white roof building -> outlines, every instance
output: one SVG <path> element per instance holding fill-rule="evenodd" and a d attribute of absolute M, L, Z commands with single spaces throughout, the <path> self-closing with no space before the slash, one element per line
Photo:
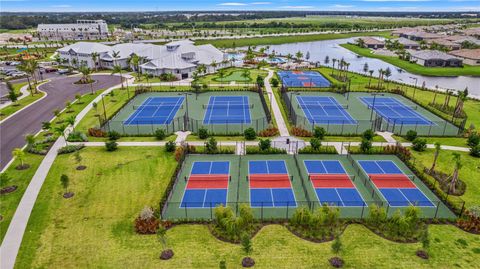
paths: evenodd
<path fill-rule="evenodd" d="M 45 40 L 91 40 L 104 39 L 108 38 L 108 28 L 107 23 L 103 20 L 77 20 L 77 23 L 67 24 L 39 24 L 37 27 L 37 31 L 40 39 Z"/>
<path fill-rule="evenodd" d="M 113 68 L 114 65 L 119 65 L 123 68 L 131 67 L 136 68 L 129 64 L 129 58 L 134 54 L 140 57 L 139 67 L 140 71 L 154 75 L 160 75 L 164 73 L 170 73 L 174 74 L 179 78 L 183 78 L 190 77 L 192 72 L 201 64 L 206 65 L 210 69 L 214 63 L 219 68 L 225 67 L 225 54 L 210 44 L 195 46 L 193 42 L 189 40 L 183 40 L 168 43 L 164 45 L 158 45 L 138 43 L 126 43 L 109 46 L 98 43 L 88 42 L 79 42 L 57 50 L 63 62 L 74 66 L 85 65 L 91 68 Z M 94 63 L 92 55 L 95 52 L 99 55 Z"/>

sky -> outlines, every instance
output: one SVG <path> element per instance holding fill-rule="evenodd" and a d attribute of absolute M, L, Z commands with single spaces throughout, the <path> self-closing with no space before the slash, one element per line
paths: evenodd
<path fill-rule="evenodd" d="M 80 11 L 167 11 L 196 10 L 200 11 L 211 10 L 312 10 L 325 11 L 329 10 L 340 11 L 480 11 L 480 0 L 335 0 L 269 0 L 253 0 L 249 1 L 241 0 L 177 0 L 175 1 L 167 0 L 80 0 L 61 1 L 59 0 L 0 0 L 0 11 L 30 11 L 53 12 Z"/>

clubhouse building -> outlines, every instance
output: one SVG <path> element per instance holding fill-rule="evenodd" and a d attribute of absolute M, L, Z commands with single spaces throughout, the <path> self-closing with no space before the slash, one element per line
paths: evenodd
<path fill-rule="evenodd" d="M 139 69 L 138 72 L 159 76 L 163 74 L 173 74 L 179 79 L 183 79 L 190 78 L 199 65 L 205 65 L 207 72 L 214 72 L 216 69 L 226 67 L 228 62 L 225 54 L 210 44 L 195 46 L 191 40 L 182 40 L 168 43 L 164 45 L 159 45 L 136 43 L 125 43 L 109 46 L 100 43 L 92 42 L 79 42 L 62 48 L 57 50 L 62 64 L 74 67 L 87 66 L 92 69 L 113 69 L 114 65 L 119 65 L 123 69 L 130 68 L 133 70 Z M 138 65 L 134 65 L 131 60 L 134 55 L 138 56 L 139 61 Z"/>

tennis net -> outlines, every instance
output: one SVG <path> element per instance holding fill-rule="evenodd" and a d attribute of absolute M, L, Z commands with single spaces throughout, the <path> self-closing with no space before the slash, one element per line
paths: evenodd
<path fill-rule="evenodd" d="M 390 105 L 380 104 L 382 105 L 374 104 L 376 105 L 369 104 L 368 107 L 368 109 L 372 109 L 372 107 L 375 109 L 390 109 L 395 110 L 406 109 L 417 110 L 418 108 L 418 106 L 416 105 Z"/>
<path fill-rule="evenodd" d="M 133 105 L 133 109 L 136 110 L 153 110 L 173 108 L 178 108 L 183 109 L 183 104 L 171 103 L 161 103 L 163 104 L 155 105 Z"/>
<path fill-rule="evenodd" d="M 337 104 L 339 105 L 332 104 L 324 105 L 316 103 L 314 104 L 298 104 L 298 108 L 307 109 L 316 109 L 320 108 L 327 109 L 338 109 L 342 108 L 344 109 L 348 109 L 349 106 L 344 104 Z"/>
<path fill-rule="evenodd" d="M 204 104 L 202 105 L 203 109 L 252 109 L 254 108 L 254 104 Z"/>

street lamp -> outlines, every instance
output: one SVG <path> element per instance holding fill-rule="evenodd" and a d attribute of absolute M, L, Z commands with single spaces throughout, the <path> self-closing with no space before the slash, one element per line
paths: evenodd
<path fill-rule="evenodd" d="M 192 95 L 192 93 L 186 92 L 181 92 L 183 93 L 178 93 L 178 95 L 184 95 L 185 97 L 186 112 L 184 122 L 184 129 L 187 130 L 188 124 L 189 115 L 188 108 L 188 96 L 191 95 Z"/>
<path fill-rule="evenodd" d="M 371 114 L 370 121 L 372 121 L 373 117 L 373 113 L 375 105 L 376 97 L 377 95 L 384 96 L 384 94 L 382 93 L 373 93 L 370 95 L 373 95 L 373 101 L 371 109 Z"/>
<path fill-rule="evenodd" d="M 290 111 L 289 109 L 290 116 L 291 118 L 293 106 L 293 96 L 291 95 L 300 95 L 300 93 L 291 91 L 290 94 Z"/>
<path fill-rule="evenodd" d="M 415 98 L 415 94 L 417 86 L 418 78 L 414 77 L 410 77 L 410 79 L 415 80 L 414 89 L 413 94 L 413 98 L 412 96 L 413 100 Z"/>

